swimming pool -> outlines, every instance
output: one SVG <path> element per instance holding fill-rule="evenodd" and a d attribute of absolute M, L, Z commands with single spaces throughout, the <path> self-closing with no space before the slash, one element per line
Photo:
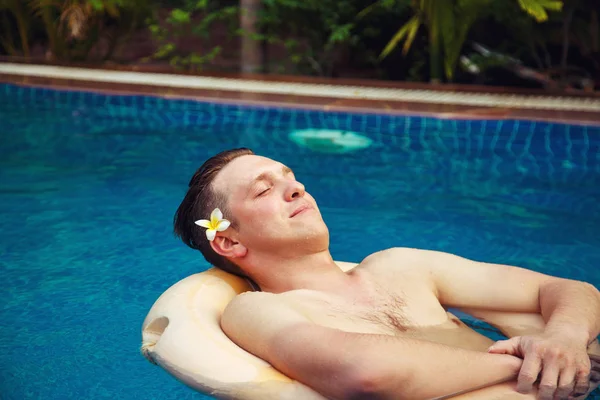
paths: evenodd
<path fill-rule="evenodd" d="M 118 96 L 23 87 L 0 84 L 0 173 L 1 197 L 0 270 L 3 286 L 0 332 L 0 391 L 2 399 L 205 399 L 145 360 L 139 353 L 141 324 L 152 303 L 171 283 L 209 267 L 199 254 L 187 248 L 172 236 L 172 219 L 192 174 L 208 156 L 228 148 L 244 146 L 288 164 L 317 200 L 331 232 L 331 251 L 336 260 L 357 261 L 375 251 L 396 245 L 441 250 L 484 261 L 513 264 L 564 277 L 584 280 L 600 287 L 600 127 L 566 125 L 526 121 L 462 121 L 415 117 L 336 113 L 216 104 L 138 96 Z M 374 142 L 370 148 L 351 153 L 330 154 L 299 147 L 289 139 L 290 131 L 307 128 L 347 129 L 366 135 Z"/>

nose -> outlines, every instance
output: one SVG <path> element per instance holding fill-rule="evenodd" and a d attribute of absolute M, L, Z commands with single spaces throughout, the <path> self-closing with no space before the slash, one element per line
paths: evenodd
<path fill-rule="evenodd" d="M 302 197 L 304 196 L 305 192 L 305 188 L 303 184 L 299 182 L 294 180 L 289 185 L 285 193 L 285 200 L 287 201 L 291 201 L 297 198 Z"/>

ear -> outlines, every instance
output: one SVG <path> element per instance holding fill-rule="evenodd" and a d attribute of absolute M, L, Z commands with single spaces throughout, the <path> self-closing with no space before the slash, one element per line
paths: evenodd
<path fill-rule="evenodd" d="M 222 235 L 217 235 L 211 243 L 211 246 L 216 253 L 222 256 L 230 258 L 237 258 L 244 257 L 247 252 L 247 248 L 242 244 L 234 238 L 232 238 Z"/>

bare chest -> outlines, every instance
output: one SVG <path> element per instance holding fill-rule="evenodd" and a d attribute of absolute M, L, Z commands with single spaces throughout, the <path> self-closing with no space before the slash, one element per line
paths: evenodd
<path fill-rule="evenodd" d="M 390 334 L 394 335 L 429 326 L 436 326 L 448 322 L 448 315 L 431 292 L 402 288 L 391 290 L 380 285 L 374 287 L 366 288 L 364 292 L 359 292 L 354 295 L 346 296 L 339 296 L 320 292 L 308 291 L 298 291 L 289 295 L 290 299 L 301 312 L 314 323 L 325 326 L 350 332 Z"/>
<path fill-rule="evenodd" d="M 416 302 L 414 297 L 383 297 L 374 299 L 369 306 L 355 301 L 303 290 L 287 299 L 294 304 L 294 308 L 300 312 L 313 323 L 342 331 L 367 334 L 380 334 L 425 340 L 455 347 L 479 351 L 485 351 L 492 344 L 491 340 L 468 327 L 452 314 L 446 312 L 436 299 L 432 300 L 426 297 L 420 297 L 421 302 Z"/>

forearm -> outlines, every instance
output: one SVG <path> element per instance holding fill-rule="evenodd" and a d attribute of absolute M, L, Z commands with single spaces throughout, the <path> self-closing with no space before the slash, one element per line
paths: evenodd
<path fill-rule="evenodd" d="M 521 360 L 512 356 L 482 353 L 455 348 L 430 342 L 384 335 L 359 334 L 342 332 L 334 329 L 297 326 L 282 334 L 274 342 L 273 352 L 278 354 L 271 362 L 285 374 L 306 384 L 330 398 L 341 399 L 347 398 L 390 399 L 426 399 L 472 389 L 504 379 L 516 378 L 521 365 Z"/>
<path fill-rule="evenodd" d="M 592 285 L 581 282 L 565 280 L 555 280 L 542 286 L 540 290 L 540 303 L 541 313 L 546 323 L 545 332 L 552 335 L 569 335 L 575 338 L 580 338 L 586 345 L 593 341 L 600 333 L 600 292 Z"/>

